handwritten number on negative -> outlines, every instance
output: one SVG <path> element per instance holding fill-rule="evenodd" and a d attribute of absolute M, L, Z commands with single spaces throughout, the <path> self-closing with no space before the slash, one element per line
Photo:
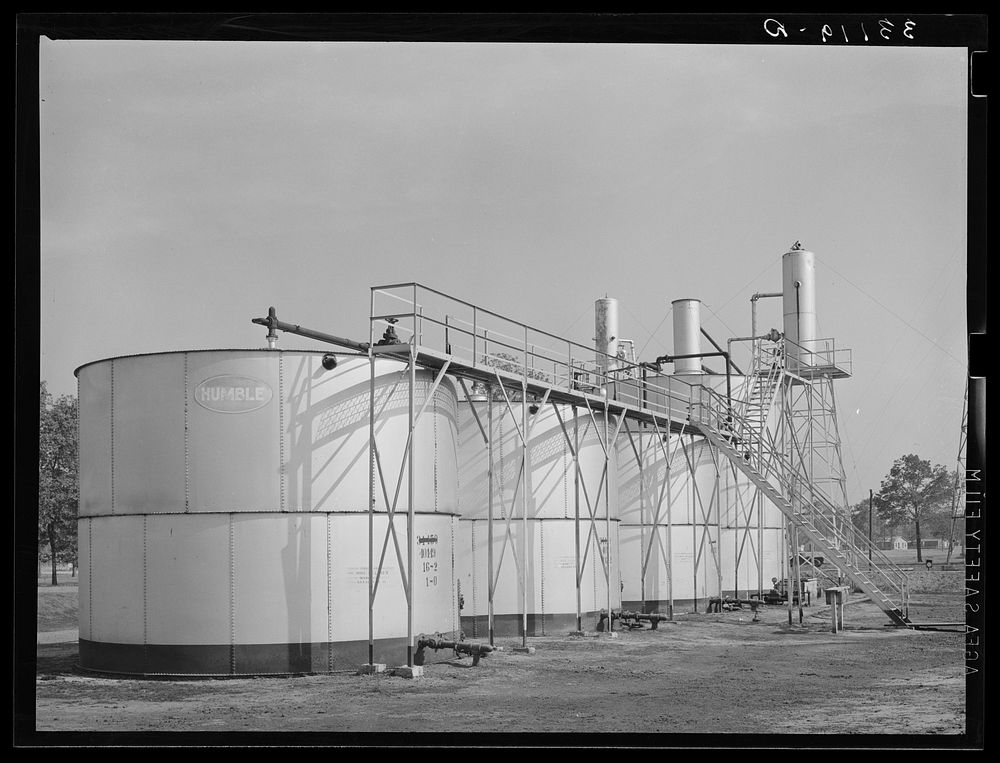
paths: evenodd
<path fill-rule="evenodd" d="M 789 38 L 788 30 L 784 24 L 773 18 L 767 18 L 764 23 L 764 30 L 771 38 Z M 887 18 L 883 18 L 878 21 L 879 27 L 879 35 L 885 40 L 890 40 L 896 24 Z M 916 23 L 907 18 L 903 24 L 902 35 L 909 40 L 915 40 L 915 33 Z M 821 38 L 824 43 L 835 35 L 830 24 L 824 24 L 821 28 Z M 858 22 L 865 42 L 869 42 L 869 36 L 863 22 Z M 844 25 L 840 25 L 845 43 L 850 41 Z M 807 31 L 807 27 L 798 28 L 798 32 L 804 35 Z"/>

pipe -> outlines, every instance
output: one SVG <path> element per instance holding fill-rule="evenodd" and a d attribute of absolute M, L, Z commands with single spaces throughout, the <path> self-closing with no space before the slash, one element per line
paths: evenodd
<path fill-rule="evenodd" d="M 756 335 L 756 303 L 759 299 L 764 298 L 781 297 L 784 295 L 781 292 L 773 293 L 756 293 L 751 296 L 752 318 L 751 334 Z"/>
<path fill-rule="evenodd" d="M 732 611 L 733 607 L 731 605 L 738 605 L 738 608 L 742 609 L 743 605 L 748 605 L 753 615 L 753 622 L 760 622 L 759 613 L 759 609 L 765 607 L 767 603 L 760 599 L 753 598 L 749 599 L 743 599 L 727 597 L 713 597 L 709 599 L 708 613 L 716 612 L 721 613 L 724 608 L 728 611 Z"/>
<path fill-rule="evenodd" d="M 480 658 L 488 656 L 495 649 L 492 645 L 473 642 L 455 641 L 448 641 L 435 636 L 420 635 L 417 639 L 417 664 L 422 664 L 423 660 L 422 652 L 426 649 L 438 650 L 449 649 L 453 650 L 456 654 L 464 654 L 472 656 L 474 665 L 478 665 Z"/>
<path fill-rule="evenodd" d="M 275 309 L 272 305 L 266 318 L 253 318 L 252 323 L 268 327 L 267 339 L 270 346 L 277 339 L 276 330 L 280 330 L 289 333 L 295 334 L 316 340 L 346 347 L 362 352 L 367 353 L 370 347 L 370 343 L 363 343 L 302 327 L 296 324 L 286 323 L 277 319 Z"/>
<path fill-rule="evenodd" d="M 731 351 L 732 343 L 738 341 L 750 341 L 765 340 L 776 342 L 780 340 L 782 336 L 780 332 L 772 328 L 767 334 L 757 335 L 753 335 L 745 337 L 732 337 L 727 340 L 727 351 L 731 357 Z M 743 372 L 738 368 L 734 361 L 733 366 L 743 376 Z"/>
<path fill-rule="evenodd" d="M 644 613 L 625 611 L 618 611 L 612 610 L 612 624 L 614 620 L 625 621 L 633 621 L 650 622 L 652 630 L 657 630 L 659 622 L 665 622 L 670 620 L 669 616 L 661 614 L 657 612 L 651 613 Z M 607 620 L 607 610 L 602 609 L 599 614 L 598 628 L 601 628 L 603 623 Z"/>
<path fill-rule="evenodd" d="M 730 422 L 732 417 L 731 373 L 731 362 L 728 352 L 721 351 L 710 353 L 696 353 L 685 355 L 665 355 L 657 357 L 655 361 L 658 367 L 662 362 L 673 362 L 679 359 L 712 357 L 721 356 L 725 358 L 726 362 L 726 376 L 727 398 L 729 417 Z"/>
<path fill-rule="evenodd" d="M 730 352 L 722 350 L 721 346 L 701 327 L 701 332 L 718 351 L 724 354 L 727 360 L 727 363 L 731 365 L 740 376 L 744 375 L 744 372 L 737 366 L 735 362 L 731 360 L 731 356 Z M 731 339 L 728 341 L 731 343 Z"/>

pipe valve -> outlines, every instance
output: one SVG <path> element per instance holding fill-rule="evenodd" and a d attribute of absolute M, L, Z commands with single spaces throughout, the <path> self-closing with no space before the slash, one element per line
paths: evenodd
<path fill-rule="evenodd" d="M 268 328 L 266 339 L 269 349 L 275 349 L 278 336 L 276 330 L 278 327 L 279 322 L 276 316 L 276 309 L 273 306 L 269 307 L 267 318 L 253 318 L 252 321 L 255 324 L 262 325 Z"/>
<path fill-rule="evenodd" d="M 473 666 L 478 665 L 481 658 L 489 655 L 495 649 L 491 645 L 474 642 L 456 641 L 443 639 L 439 633 L 433 636 L 421 635 L 417 638 L 417 653 L 415 657 L 415 664 L 422 664 L 424 657 L 423 653 L 425 649 L 439 650 L 444 649 L 452 649 L 456 655 L 470 655 L 473 660 Z"/>

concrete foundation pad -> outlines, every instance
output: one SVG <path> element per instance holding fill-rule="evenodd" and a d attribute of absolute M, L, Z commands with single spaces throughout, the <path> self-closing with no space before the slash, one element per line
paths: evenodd
<path fill-rule="evenodd" d="M 423 676 L 424 672 L 424 666 L 400 666 L 395 668 L 391 671 L 393 675 L 405 678 L 418 678 Z"/>
<path fill-rule="evenodd" d="M 357 675 L 365 675 L 376 674 L 385 672 L 386 668 L 386 664 L 363 664 L 358 668 Z"/>
<path fill-rule="evenodd" d="M 526 647 L 516 646 L 511 648 L 511 652 L 519 654 L 526 654 L 530 655 L 535 653 L 535 647 Z"/>

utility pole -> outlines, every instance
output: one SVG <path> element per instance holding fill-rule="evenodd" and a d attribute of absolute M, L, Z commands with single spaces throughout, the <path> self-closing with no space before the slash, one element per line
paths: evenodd
<path fill-rule="evenodd" d="M 872 545 L 873 541 L 872 537 L 873 519 L 873 490 L 869 489 L 869 520 L 868 527 L 869 547 L 868 551 L 869 573 L 871 573 L 872 563 Z"/>

